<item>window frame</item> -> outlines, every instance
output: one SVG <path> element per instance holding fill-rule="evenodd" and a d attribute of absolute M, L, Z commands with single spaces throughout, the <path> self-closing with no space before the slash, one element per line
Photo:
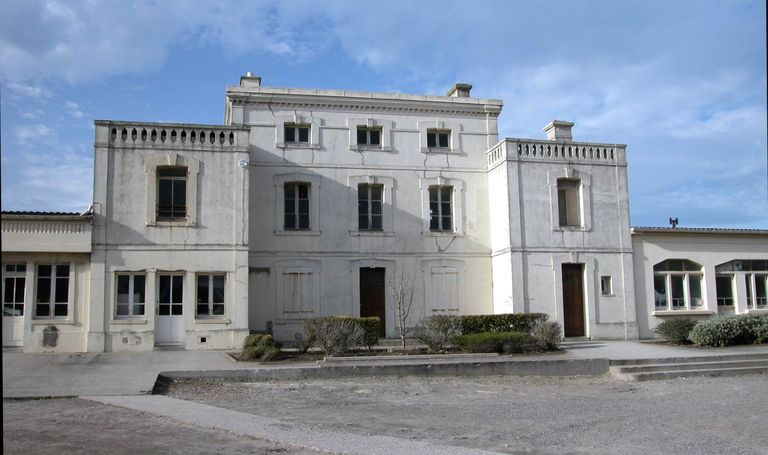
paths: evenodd
<path fill-rule="evenodd" d="M 308 182 L 284 182 L 283 231 L 311 231 L 311 218 L 310 214 L 311 208 L 311 184 Z M 294 217 L 293 225 L 289 226 L 287 219 L 289 215 Z M 302 201 L 306 201 L 306 211 L 302 212 Z M 289 204 L 289 187 L 294 196 L 290 200 Z M 287 209 L 290 204 L 292 206 L 293 212 L 289 214 Z M 306 198 L 301 198 L 302 190 L 305 190 Z M 302 225 L 302 219 L 306 219 L 306 226 Z"/>
<path fill-rule="evenodd" d="M 600 277 L 601 291 L 601 295 L 606 296 L 614 296 L 613 287 L 613 283 L 612 276 L 609 275 L 605 275 Z"/>
<path fill-rule="evenodd" d="M 768 310 L 768 272 L 760 271 L 753 271 L 751 270 L 745 274 L 745 283 L 747 290 L 746 300 L 747 306 L 746 305 L 747 310 Z M 762 284 L 762 289 L 757 285 Z"/>
<path fill-rule="evenodd" d="M 715 282 L 716 302 L 718 307 L 723 308 L 735 308 L 736 299 L 735 280 L 735 274 L 716 273 L 715 278 Z M 721 280 L 728 280 L 728 286 L 730 290 L 730 296 L 721 296 L 721 288 L 720 284 Z M 724 302 L 730 299 L 730 303 Z"/>
<path fill-rule="evenodd" d="M 162 222 L 187 222 L 187 183 L 189 172 L 188 168 L 184 166 L 160 166 L 156 169 L 157 179 L 157 191 L 156 220 Z M 171 201 L 170 208 L 171 216 L 164 216 L 161 204 L 163 188 L 162 181 L 167 181 L 171 182 L 170 189 L 171 192 L 170 197 Z M 175 182 L 184 182 L 181 186 L 184 190 L 184 199 L 178 214 L 176 213 L 177 207 L 175 200 L 176 192 L 178 188 Z M 172 173 L 181 173 L 182 171 L 184 175 L 172 175 Z M 169 175 L 161 175 L 165 173 Z"/>
<path fill-rule="evenodd" d="M 197 200 L 197 193 L 199 178 L 200 161 L 196 159 L 176 153 L 172 153 L 168 155 L 157 155 L 148 157 L 145 161 L 145 169 L 147 189 L 146 198 L 146 225 L 158 227 L 169 226 L 196 226 L 198 221 Z M 187 167 L 186 194 L 186 218 L 171 221 L 158 220 L 157 214 L 158 192 L 158 170 L 166 167 Z"/>
<path fill-rule="evenodd" d="M 551 227 L 552 231 L 583 231 L 587 232 L 592 230 L 592 203 L 591 199 L 592 177 L 589 173 L 569 168 L 551 170 L 547 172 L 550 192 L 550 205 Z M 560 212 L 558 180 L 562 179 L 567 180 L 579 180 L 579 197 L 581 224 L 578 226 L 564 226 L 560 224 Z"/>
<path fill-rule="evenodd" d="M 301 145 L 305 144 L 309 146 L 311 138 L 311 131 L 312 125 L 303 123 L 288 122 L 284 124 L 283 131 L 283 142 L 287 145 Z M 289 132 L 292 133 L 293 140 L 288 140 Z M 304 132 L 305 139 L 302 141 L 302 132 Z"/>
<path fill-rule="evenodd" d="M 320 139 L 319 132 L 322 125 L 322 119 L 299 113 L 291 115 L 279 115 L 275 117 L 275 147 L 282 149 L 320 149 Z M 298 128 L 308 128 L 308 141 L 304 142 L 296 141 L 290 142 L 286 140 L 286 129 L 297 128 L 294 133 L 294 138 L 298 140 L 299 136 Z"/>
<path fill-rule="evenodd" d="M 186 292 L 185 288 L 186 284 L 186 278 L 185 273 L 165 272 L 160 272 L 156 274 L 157 283 L 156 288 L 156 316 L 184 316 L 184 296 Z M 161 301 L 161 295 L 163 291 L 161 286 L 162 280 L 167 277 L 169 278 L 169 301 L 167 302 Z M 174 278 L 181 278 L 181 284 L 180 289 L 181 291 L 181 297 L 180 302 L 174 302 Z M 161 310 L 164 305 L 168 305 L 168 314 L 162 314 Z M 175 306 L 181 306 L 181 313 L 174 314 Z"/>
<path fill-rule="evenodd" d="M 462 153 L 461 134 L 463 130 L 463 125 L 457 122 L 438 120 L 432 120 L 428 121 L 418 121 L 418 127 L 421 153 Z M 429 135 L 438 133 L 448 133 L 448 143 L 446 147 L 439 146 L 439 139 L 435 138 L 436 142 L 436 146 L 430 146 Z"/>
<path fill-rule="evenodd" d="M 357 230 L 361 232 L 384 232 L 384 212 L 383 208 L 384 204 L 384 185 L 380 183 L 358 183 L 357 187 L 358 199 L 358 212 L 357 210 L 358 219 Z M 364 212 L 360 212 L 363 208 L 360 196 L 361 190 L 365 192 L 366 199 L 364 199 L 365 203 Z M 379 189 L 379 199 L 375 201 L 373 193 L 375 189 Z M 374 227 L 374 221 L 375 217 L 379 217 L 379 224 L 378 228 Z M 364 218 L 366 219 L 367 227 L 362 227 L 360 221 Z M 374 203 L 378 201 L 378 213 L 374 213 Z"/>
<path fill-rule="evenodd" d="M 565 178 L 558 178 L 557 183 L 558 225 L 562 228 L 581 228 L 583 225 L 581 183 L 579 179 Z"/>
<path fill-rule="evenodd" d="M 451 129 L 443 129 L 431 128 L 426 131 L 427 139 L 427 149 L 451 150 Z M 442 139 L 445 139 L 445 145 L 442 144 Z"/>
<path fill-rule="evenodd" d="M 706 310 L 707 304 L 705 297 L 705 286 L 703 266 L 693 261 L 686 259 L 668 259 L 658 263 L 653 266 L 653 273 L 654 281 L 653 285 L 654 299 L 654 310 L 662 312 L 672 312 L 701 311 Z M 672 261 L 683 261 L 683 270 L 656 270 L 656 268 L 666 263 L 668 268 Z M 681 279 L 680 284 L 682 288 L 682 297 L 677 296 L 673 296 L 675 287 L 673 280 Z M 698 279 L 698 297 L 692 296 L 692 278 Z M 664 279 L 664 294 L 660 293 L 656 287 L 658 278 Z M 685 270 L 687 263 L 694 264 L 698 270 Z M 664 305 L 660 305 L 660 294 L 664 296 Z M 693 300 L 698 300 L 700 304 L 694 305 Z"/>
<path fill-rule="evenodd" d="M 365 117 L 367 118 L 351 118 L 347 120 L 347 125 L 349 129 L 349 150 L 360 152 L 362 151 L 387 152 L 392 151 L 392 130 L 394 126 L 394 122 L 390 120 L 386 120 L 377 118 Z M 359 144 L 357 134 L 358 129 L 375 130 L 380 130 L 380 145 Z"/>
<path fill-rule="evenodd" d="M 27 274 L 27 263 L 9 262 L 7 263 L 2 263 L 2 282 L 3 308 L 2 313 L 3 317 L 24 317 L 25 309 Z M 6 294 L 8 288 L 7 279 L 13 282 L 13 291 L 11 301 L 7 301 Z M 21 291 L 21 299 L 19 302 L 19 288 Z M 13 270 L 9 270 L 8 267 L 13 267 Z M 7 311 L 6 309 L 10 304 L 10 307 Z M 20 271 L 19 267 L 23 268 Z"/>
<path fill-rule="evenodd" d="M 201 273 L 197 273 L 195 277 L 195 319 L 222 319 L 226 317 L 226 313 L 227 307 L 226 303 L 227 297 L 227 274 L 223 272 L 205 272 Z M 200 288 L 202 278 L 208 281 L 207 286 L 208 296 L 206 296 L 206 301 L 201 301 Z M 215 283 L 217 278 L 221 278 L 221 302 L 216 302 Z M 199 311 L 201 306 L 207 306 L 207 313 L 204 314 Z M 221 313 L 214 312 L 217 306 L 221 307 Z"/>
<path fill-rule="evenodd" d="M 312 175 L 295 172 L 286 174 L 278 174 L 273 176 L 273 183 L 275 190 L 274 215 L 274 229 L 273 233 L 276 235 L 291 235 L 295 236 L 316 235 L 320 235 L 320 219 L 319 200 L 322 189 L 322 178 L 317 175 Z M 285 229 L 285 183 L 298 182 L 309 184 L 309 229 Z"/>
<path fill-rule="evenodd" d="M 71 308 L 74 295 L 74 281 L 75 265 L 72 263 L 66 262 L 41 263 L 35 264 L 34 303 L 34 308 L 33 319 L 42 320 L 72 320 L 74 309 Z M 51 275 L 42 277 L 50 280 L 48 295 L 48 300 L 44 302 L 40 300 L 40 267 L 51 266 Z M 67 298 L 66 302 L 57 301 L 57 289 L 60 285 L 59 280 L 63 280 L 66 277 L 67 287 Z M 66 311 L 66 315 L 56 315 L 56 305 L 65 305 Z M 39 305 L 49 305 L 48 315 L 39 315 Z M 68 268 L 66 276 L 59 276 L 59 268 L 65 266 Z"/>
<path fill-rule="evenodd" d="M 422 235 L 427 236 L 464 236 L 464 231 L 465 217 L 463 200 L 465 184 L 462 180 L 454 178 L 447 178 L 439 176 L 434 178 L 424 178 L 419 181 L 421 191 L 422 205 Z M 452 229 L 443 231 L 433 231 L 430 227 L 431 217 L 430 208 L 429 187 L 437 186 L 452 187 Z"/>
<path fill-rule="evenodd" d="M 430 232 L 439 232 L 437 233 L 453 232 L 454 219 L 453 202 L 453 196 L 454 190 L 452 186 L 444 185 L 430 185 L 428 189 L 429 196 Z M 434 213 L 432 208 L 433 202 L 433 194 L 437 197 L 435 202 L 438 213 Z M 444 208 L 444 204 L 448 204 L 449 215 L 443 213 Z M 449 221 L 450 226 L 446 228 L 443 224 L 446 217 Z M 437 227 L 433 227 L 433 222 L 437 220 Z M 447 193 L 448 201 L 442 200 Z"/>
<path fill-rule="evenodd" d="M 146 272 L 121 272 L 114 273 L 114 317 L 116 320 L 131 319 L 147 319 L 147 303 L 148 275 Z M 128 286 L 128 296 L 129 298 L 127 303 L 119 303 L 119 283 L 120 277 L 127 277 L 129 281 Z M 138 276 L 142 277 L 144 281 L 143 298 L 143 302 L 138 302 L 134 301 L 136 294 L 135 278 Z M 118 314 L 118 306 L 128 306 L 128 314 Z M 135 311 L 136 306 L 143 307 L 140 314 Z"/>

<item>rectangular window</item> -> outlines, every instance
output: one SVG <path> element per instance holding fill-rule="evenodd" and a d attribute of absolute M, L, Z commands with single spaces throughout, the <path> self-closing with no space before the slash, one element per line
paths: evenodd
<path fill-rule="evenodd" d="M 183 314 L 183 275 L 159 275 L 158 280 L 158 315 L 162 316 L 179 315 Z"/>
<path fill-rule="evenodd" d="M 671 287 L 671 302 L 673 310 L 680 309 L 685 309 L 685 296 L 684 275 L 670 275 Z"/>
<path fill-rule="evenodd" d="M 358 229 L 362 231 L 364 230 L 373 231 L 380 231 L 383 229 L 382 222 L 383 185 L 358 184 Z"/>
<path fill-rule="evenodd" d="M 197 277 L 197 296 L 196 313 L 197 317 L 216 317 L 224 315 L 225 278 L 225 274 L 199 274 Z"/>
<path fill-rule="evenodd" d="M 183 167 L 174 167 L 170 168 L 157 168 L 158 185 L 157 206 L 157 219 L 160 221 L 176 221 L 186 219 L 187 212 L 186 205 L 187 168 Z"/>
<path fill-rule="evenodd" d="M 286 123 L 284 126 L 284 143 L 302 143 L 309 144 L 310 126 L 302 124 Z"/>
<path fill-rule="evenodd" d="M 558 202 L 559 226 L 577 227 L 581 227 L 580 186 L 580 181 L 571 179 L 557 179 L 558 191 Z"/>
<path fill-rule="evenodd" d="M 431 129 L 427 131 L 427 144 L 428 148 L 446 148 L 446 149 L 450 147 L 450 137 L 451 133 L 450 130 L 435 130 Z"/>
<path fill-rule="evenodd" d="M 115 309 L 117 318 L 124 318 L 136 316 L 145 316 L 145 299 L 146 279 L 144 274 L 137 274 L 121 273 L 116 275 L 116 304 Z"/>
<path fill-rule="evenodd" d="M 613 294 L 612 285 L 612 281 L 611 276 L 602 276 L 601 279 L 601 293 L 604 295 L 611 295 Z"/>
<path fill-rule="evenodd" d="M 733 275 L 716 275 L 716 298 L 718 306 L 726 306 L 731 307 L 734 305 L 733 292 Z"/>
<path fill-rule="evenodd" d="M 655 304 L 656 309 L 660 309 L 662 310 L 667 308 L 667 292 L 666 275 L 658 275 L 654 277 Z"/>
<path fill-rule="evenodd" d="M 754 274 L 755 290 L 755 309 L 764 309 L 768 307 L 768 275 L 764 274 Z"/>
<path fill-rule="evenodd" d="M 26 275 L 26 264 L 3 264 L 3 316 L 24 316 L 24 306 Z"/>
<path fill-rule="evenodd" d="M 292 318 L 301 318 L 306 317 L 312 313 L 314 294 L 313 273 L 310 269 L 298 268 L 289 268 L 282 274 L 283 294 L 284 302 L 283 313 Z"/>
<path fill-rule="evenodd" d="M 284 184 L 284 230 L 310 230 L 310 225 L 309 203 L 310 201 L 310 184 L 297 182 L 289 182 Z"/>
<path fill-rule="evenodd" d="M 37 265 L 36 300 L 35 317 L 40 318 L 63 318 L 68 316 L 69 296 L 69 276 L 70 266 L 67 264 L 58 264 L 54 265 Z"/>
<path fill-rule="evenodd" d="M 448 186 L 430 186 L 429 191 L 430 223 L 430 230 L 441 232 L 452 231 L 453 227 L 452 218 L 452 198 L 453 188 Z"/>
<path fill-rule="evenodd" d="M 379 128 L 357 127 L 357 144 L 367 146 L 381 146 L 381 129 Z"/>
<path fill-rule="evenodd" d="M 702 275 L 687 274 L 688 284 L 688 295 L 691 308 L 703 306 L 702 289 Z"/>

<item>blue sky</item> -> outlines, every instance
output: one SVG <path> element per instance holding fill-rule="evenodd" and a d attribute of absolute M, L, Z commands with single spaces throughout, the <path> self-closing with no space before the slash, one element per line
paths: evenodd
<path fill-rule="evenodd" d="M 501 136 L 543 139 L 542 127 L 552 119 L 574 121 L 574 139 L 628 144 L 631 216 L 633 226 L 664 226 L 669 217 L 679 217 L 681 226 L 768 228 L 768 133 L 766 123 L 766 13 L 764 1 L 590 1 L 393 1 L 369 3 L 358 1 L 65 1 L 1 0 L 0 5 L 0 77 L 3 210 L 83 210 L 91 201 L 93 119 L 102 119 L 221 124 L 223 120 L 225 85 L 235 85 L 247 70 L 261 76 L 266 86 L 319 88 L 443 95 L 456 81 L 474 84 L 472 96 L 501 99 L 506 103 L 500 119 Z"/>

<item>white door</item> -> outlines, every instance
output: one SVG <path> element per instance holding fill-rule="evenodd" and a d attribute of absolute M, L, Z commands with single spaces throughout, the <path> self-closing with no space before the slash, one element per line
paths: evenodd
<path fill-rule="evenodd" d="M 23 345 L 24 326 L 24 311 L 25 307 L 24 302 L 25 297 L 26 269 L 26 264 L 3 264 L 3 305 L 2 328 L 2 346 L 19 346 Z"/>
<path fill-rule="evenodd" d="M 158 345 L 184 345 L 186 334 L 183 313 L 183 275 L 159 275 L 158 280 L 158 302 L 156 310 L 155 344 Z"/>

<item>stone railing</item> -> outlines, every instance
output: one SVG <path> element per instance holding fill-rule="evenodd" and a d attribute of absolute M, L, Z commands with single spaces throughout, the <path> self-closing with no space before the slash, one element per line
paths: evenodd
<path fill-rule="evenodd" d="M 90 219 L 82 221 L 58 221 L 36 220 L 32 221 L 14 220 L 2 220 L 2 233 L 31 233 L 54 234 L 78 234 L 90 232 L 91 228 Z"/>
<path fill-rule="evenodd" d="M 2 252 L 45 252 L 49 253 L 64 252 L 79 252 L 86 253 L 91 251 L 92 230 L 91 217 L 76 218 L 66 220 L 38 218 L 39 219 L 2 219 Z"/>
<path fill-rule="evenodd" d="M 505 160 L 539 160 L 569 162 L 581 162 L 615 164 L 623 161 L 624 145 L 585 143 L 557 143 L 545 141 L 506 139 L 486 152 L 488 166 L 492 167 Z"/>
<path fill-rule="evenodd" d="M 201 148 L 219 150 L 232 150 L 247 147 L 247 136 L 248 128 L 237 126 L 214 126 L 179 124 L 157 124 L 114 122 L 97 122 L 97 126 L 106 127 L 108 131 L 108 140 L 110 145 L 120 147 L 163 148 L 175 148 L 184 147 Z"/>

